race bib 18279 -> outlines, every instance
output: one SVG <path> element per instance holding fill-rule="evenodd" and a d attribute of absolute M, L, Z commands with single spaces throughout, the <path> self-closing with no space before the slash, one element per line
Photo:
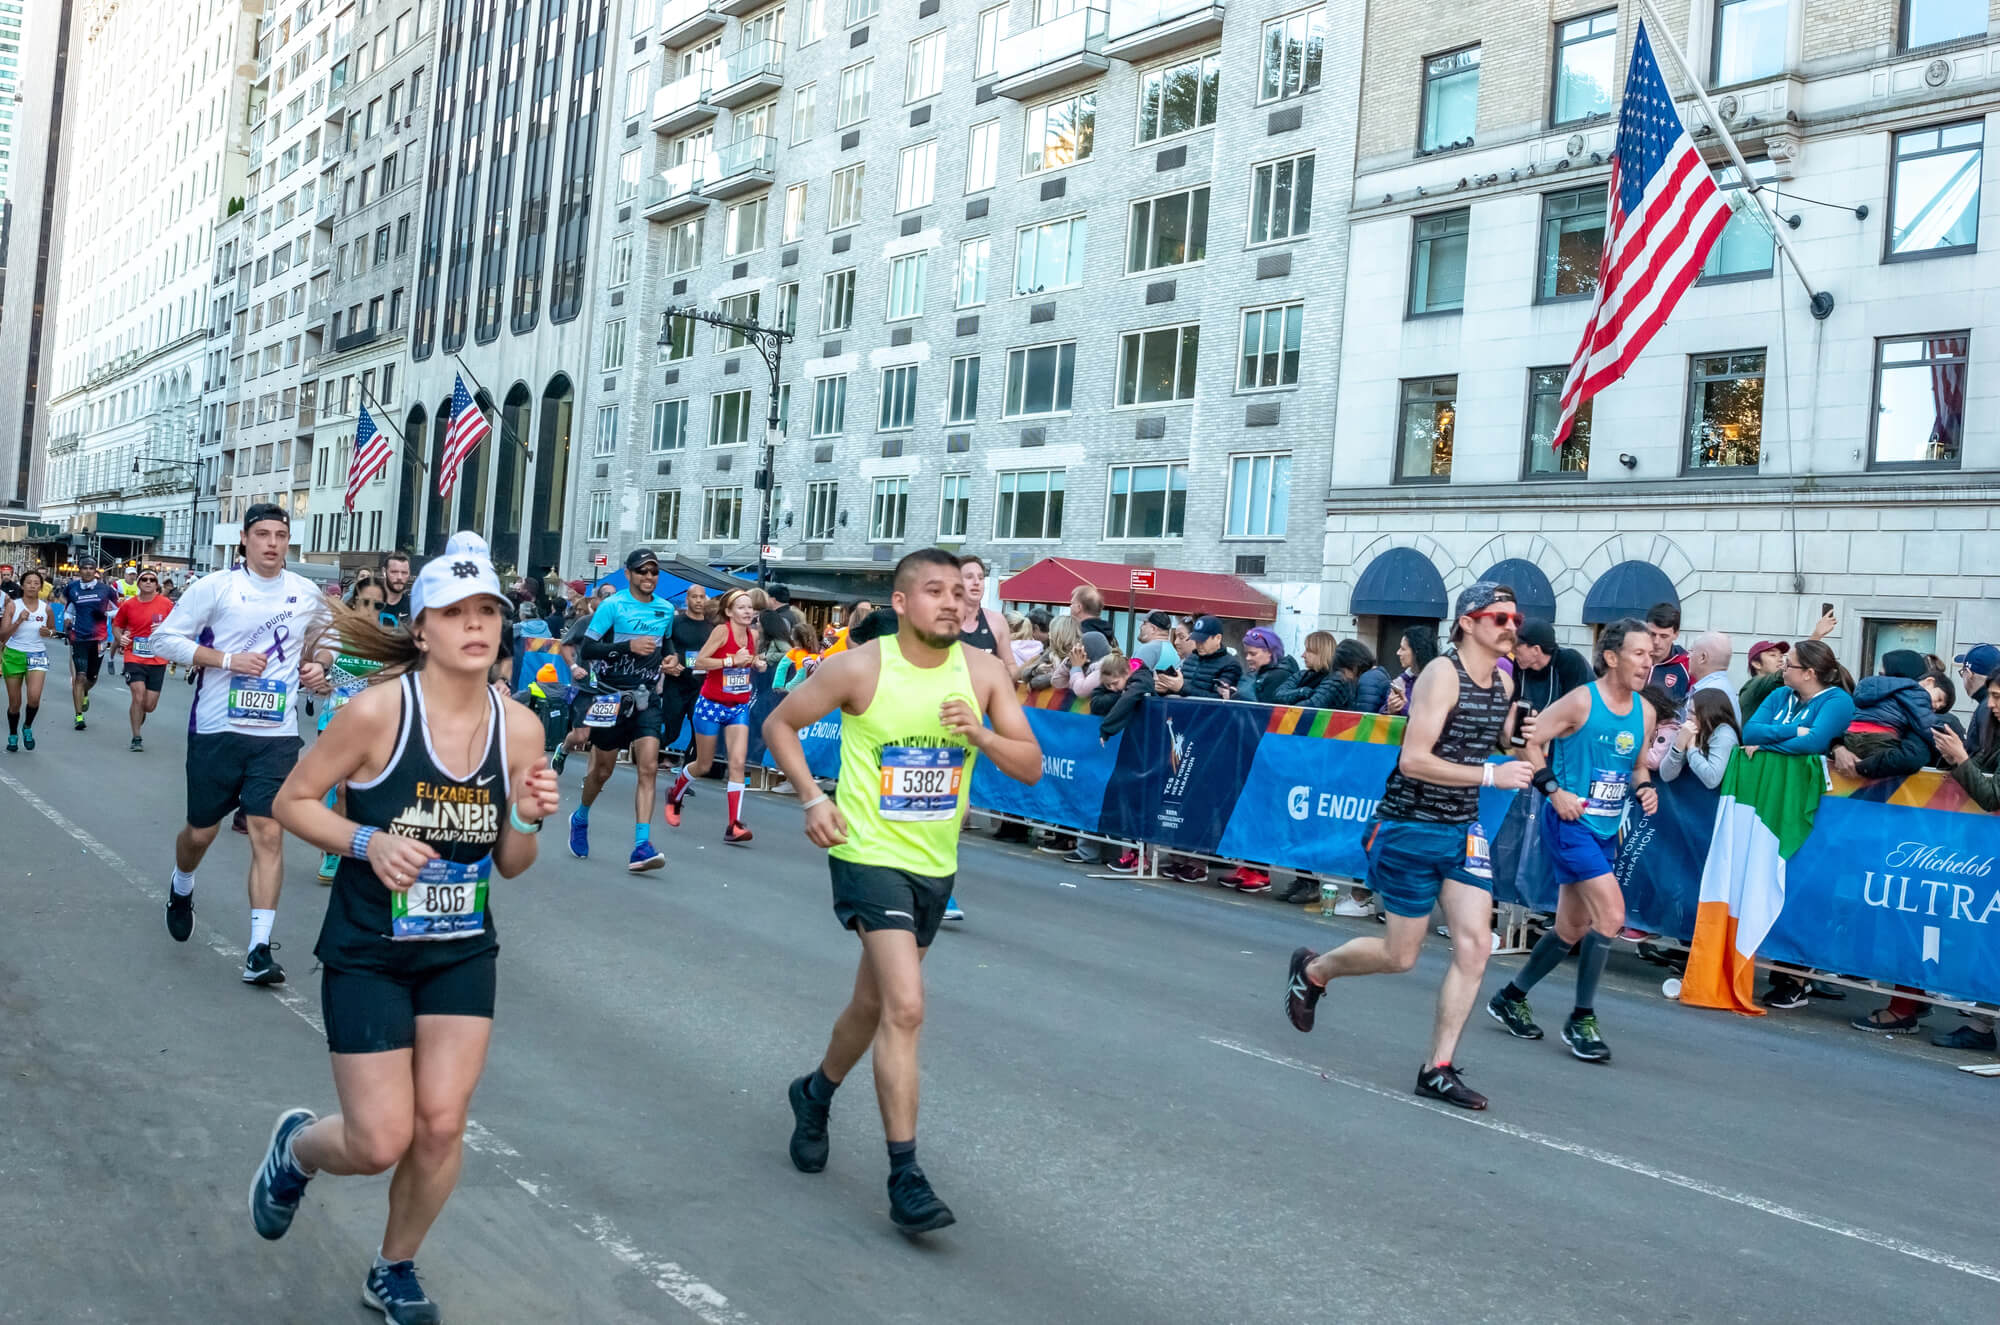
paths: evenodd
<path fill-rule="evenodd" d="M 880 756 L 881 787 L 879 811 L 883 820 L 908 822 L 950 819 L 957 813 L 965 768 L 965 749 L 958 747 L 924 747 L 884 746 Z"/>
<path fill-rule="evenodd" d="M 491 862 L 490 856 L 466 865 L 441 859 L 427 862 L 408 891 L 391 892 L 392 938 L 399 940 L 447 940 L 474 936 L 485 932 L 484 919 Z"/>
<path fill-rule="evenodd" d="M 288 686 L 284 680 L 232 673 L 228 694 L 228 720 L 232 726 L 253 730 L 269 729 L 281 725 L 287 717 Z"/>

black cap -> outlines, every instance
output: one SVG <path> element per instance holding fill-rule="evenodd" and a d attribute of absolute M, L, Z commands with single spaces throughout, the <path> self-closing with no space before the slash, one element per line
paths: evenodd
<path fill-rule="evenodd" d="M 1889 651 L 1883 654 L 1880 661 L 1880 670 L 1882 675 L 1918 681 L 1927 673 L 1928 667 L 1924 656 L 1916 651 L 1899 649 Z"/>
<path fill-rule="evenodd" d="M 252 505 L 245 513 L 241 526 L 246 532 L 257 523 L 268 520 L 276 520 L 289 527 L 290 515 L 283 506 L 269 502 Z"/>
<path fill-rule="evenodd" d="M 1148 624 L 1157 629 L 1164 631 L 1170 631 L 1173 624 L 1172 617 L 1167 612 L 1156 610 L 1149 613 L 1145 619 Z"/>
<path fill-rule="evenodd" d="M 1552 623 L 1538 620 L 1525 621 L 1518 629 L 1516 636 L 1517 644 L 1538 647 L 1553 655 L 1557 647 L 1555 631 Z"/>
<path fill-rule="evenodd" d="M 657 567 L 660 563 L 660 558 L 652 549 L 642 546 L 631 550 L 625 559 L 625 569 L 629 572 L 636 570 L 649 563 Z"/>
<path fill-rule="evenodd" d="M 780 604 L 790 604 L 792 596 L 788 586 L 781 584 L 772 584 L 767 591 L 770 598 Z"/>

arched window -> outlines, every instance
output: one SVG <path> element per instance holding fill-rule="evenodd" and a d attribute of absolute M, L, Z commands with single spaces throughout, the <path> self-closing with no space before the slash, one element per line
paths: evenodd
<path fill-rule="evenodd" d="M 450 403 L 448 399 L 441 402 L 433 423 L 427 471 L 424 476 L 424 484 L 426 508 L 423 550 L 426 556 L 441 555 L 451 531 L 448 527 L 449 515 L 443 498 L 439 495 L 437 479 L 443 468 L 443 461 L 449 429 Z"/>
<path fill-rule="evenodd" d="M 536 445 L 533 512 L 524 557 L 525 563 L 552 566 L 559 565 L 574 403 L 574 389 L 567 376 L 560 374 L 552 378 L 542 397 L 540 423 Z"/>
<path fill-rule="evenodd" d="M 391 549 L 407 552 L 415 549 L 417 536 L 417 501 L 424 484 L 424 473 L 413 462 L 414 457 L 404 453 L 396 456 L 393 462 L 400 490 Z M 426 435 L 427 411 L 419 404 L 408 410 L 402 436 L 411 440 L 411 445 L 422 446 Z"/>
<path fill-rule="evenodd" d="M 490 541 L 495 560 L 520 566 L 525 564 L 521 559 L 520 537 L 522 520 L 521 481 L 522 448 L 530 443 L 533 418 L 533 393 L 525 382 L 517 382 L 507 394 L 497 426 L 495 444 L 499 449 L 495 462 L 493 535 Z"/>

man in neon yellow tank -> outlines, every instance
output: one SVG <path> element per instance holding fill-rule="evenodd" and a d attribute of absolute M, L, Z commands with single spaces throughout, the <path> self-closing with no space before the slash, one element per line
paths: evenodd
<path fill-rule="evenodd" d="M 794 787 L 815 785 L 797 733 L 838 708 L 843 716 L 838 805 L 821 793 L 804 801 L 806 835 L 816 845 L 829 848 L 835 916 L 861 939 L 862 951 L 852 999 L 837 1019 L 822 1063 L 788 1089 L 796 1122 L 789 1153 L 800 1171 L 818 1172 L 826 1165 L 828 1108 L 837 1085 L 870 1049 L 891 1168 L 888 1184 L 891 1221 L 906 1234 L 932 1231 L 956 1222 L 914 1160 L 919 1084 L 917 1046 L 925 1008 L 921 963 L 939 927 L 956 872 L 958 843 L 974 761 L 983 753 L 1003 773 L 1031 785 L 1042 775 L 1041 751 L 1020 707 L 1010 670 L 991 654 L 962 647 L 957 636 L 978 605 L 968 603 L 957 556 L 930 547 L 905 556 L 896 568 L 892 604 L 899 618 L 899 632 L 826 657 L 809 681 L 788 695 L 764 723 L 764 742 Z"/>

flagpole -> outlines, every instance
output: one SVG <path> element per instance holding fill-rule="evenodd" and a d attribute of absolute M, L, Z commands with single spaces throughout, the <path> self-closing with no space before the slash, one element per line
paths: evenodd
<path fill-rule="evenodd" d="M 1816 319 L 1825 320 L 1835 308 L 1834 298 L 1829 291 L 1815 290 L 1786 235 L 1788 227 L 1767 208 L 1761 196 L 1765 186 L 1752 175 L 1750 168 L 1685 55 L 1671 36 L 1671 30 L 1652 0 L 1638 0 L 1639 6 L 1656 25 L 1656 31 L 1664 40 L 1655 42 L 1656 49 L 1663 45 L 1703 109 L 1708 124 L 1716 133 L 1739 174 L 1745 189 L 1757 204 L 1773 236 L 1810 298 L 1810 309 Z"/>
<path fill-rule="evenodd" d="M 387 421 L 390 430 L 401 444 L 406 461 L 414 460 L 420 468 L 424 466 L 421 457 L 417 455 L 405 436 L 393 423 L 387 410 L 364 386 L 360 389 L 364 404 L 372 401 L 375 405 L 378 430 Z"/>
<path fill-rule="evenodd" d="M 496 415 L 499 419 L 500 427 L 504 435 L 512 439 L 531 463 L 535 460 L 533 453 L 507 422 L 504 410 L 500 409 L 496 403 Z M 452 357 L 466 376 L 472 378 L 475 389 L 493 399 L 491 392 L 487 390 L 456 353 Z"/>

